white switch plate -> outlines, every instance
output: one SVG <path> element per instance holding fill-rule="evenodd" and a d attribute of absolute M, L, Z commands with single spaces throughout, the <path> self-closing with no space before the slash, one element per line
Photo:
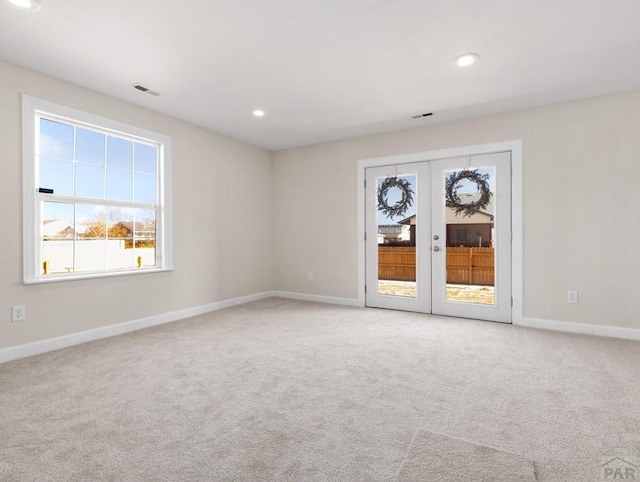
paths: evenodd
<path fill-rule="evenodd" d="M 567 302 L 577 304 L 578 302 L 578 291 L 574 290 L 569 290 L 568 293 L 567 298 Z"/>
<path fill-rule="evenodd" d="M 313 272 L 308 272 L 307 277 L 307 281 L 311 282 L 312 280 L 313 282 Z"/>

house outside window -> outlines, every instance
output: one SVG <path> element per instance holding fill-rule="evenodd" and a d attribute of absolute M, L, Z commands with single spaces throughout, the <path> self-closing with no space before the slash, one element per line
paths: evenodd
<path fill-rule="evenodd" d="M 171 269 L 170 137 L 31 97 L 23 96 L 24 206 L 24 283 L 150 272 Z"/>

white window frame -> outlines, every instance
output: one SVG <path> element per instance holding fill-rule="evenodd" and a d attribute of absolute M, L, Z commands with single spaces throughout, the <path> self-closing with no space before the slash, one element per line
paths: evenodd
<path fill-rule="evenodd" d="M 171 152 L 171 137 L 120 122 L 26 95 L 22 95 L 23 129 L 23 284 L 30 284 L 149 273 L 173 270 L 172 241 Z M 104 132 L 152 143 L 158 145 L 159 162 L 158 169 L 158 198 L 156 220 L 156 266 L 151 268 L 138 268 L 62 274 L 42 274 L 40 264 L 41 252 L 41 204 L 48 196 L 53 200 L 54 196 L 38 192 L 38 163 L 36 157 L 40 116 L 83 127 L 93 128 Z M 127 203 L 104 201 L 106 205 L 126 205 Z M 95 199 L 93 203 L 99 204 L 103 200 Z M 79 197 L 76 202 L 81 203 L 84 199 Z"/>

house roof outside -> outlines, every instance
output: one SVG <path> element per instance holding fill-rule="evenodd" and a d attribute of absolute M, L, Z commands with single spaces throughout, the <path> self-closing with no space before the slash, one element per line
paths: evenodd
<path fill-rule="evenodd" d="M 458 194 L 458 198 L 459 198 L 462 204 L 470 204 L 479 200 L 482 193 L 466 193 Z M 493 217 L 495 212 L 494 203 L 494 196 L 491 196 L 490 201 L 484 209 L 478 211 L 478 214 L 482 214 L 488 216 Z"/>
<path fill-rule="evenodd" d="M 392 225 L 378 225 L 378 234 L 389 235 L 387 236 L 399 235 L 401 234 L 404 228 L 404 226 L 399 224 L 396 224 Z"/>
<path fill-rule="evenodd" d="M 88 226 L 80 223 L 74 226 L 74 222 L 73 221 L 58 219 L 51 220 L 44 220 L 42 224 L 41 233 L 43 237 L 73 237 L 74 233 L 74 229 L 77 230 L 77 234 L 81 234 L 85 232 Z"/>
<path fill-rule="evenodd" d="M 494 215 L 494 210 L 493 195 L 488 205 L 484 209 L 477 212 L 477 215 L 485 216 L 488 219 L 484 222 L 492 222 Z M 465 193 L 457 195 L 461 201 L 466 204 L 471 203 L 476 201 L 480 198 L 481 194 L 479 193 Z M 399 224 L 407 225 L 411 225 L 415 224 L 416 214 L 413 215 L 399 221 Z M 448 211 L 453 212 L 453 208 L 447 207 Z"/>

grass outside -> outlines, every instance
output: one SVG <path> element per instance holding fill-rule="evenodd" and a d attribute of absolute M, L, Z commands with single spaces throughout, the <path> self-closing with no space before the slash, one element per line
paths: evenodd
<path fill-rule="evenodd" d="M 483 304 L 495 304 L 495 288 L 491 286 L 463 285 L 457 284 L 447 284 L 447 301 L 456 301 Z M 378 293 L 384 295 L 412 297 L 416 296 L 416 282 L 393 281 L 379 280 L 378 285 Z"/>

